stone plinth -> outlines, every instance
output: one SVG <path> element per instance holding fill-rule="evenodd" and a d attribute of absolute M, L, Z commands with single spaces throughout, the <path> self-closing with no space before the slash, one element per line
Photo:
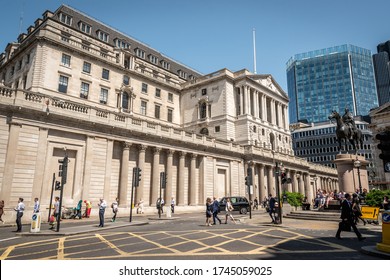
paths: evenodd
<path fill-rule="evenodd" d="M 350 193 L 354 193 L 359 187 L 359 178 L 358 173 L 360 173 L 360 182 L 362 189 L 368 189 L 368 176 L 366 167 L 370 163 L 362 156 L 350 154 L 338 154 L 334 162 L 337 166 L 339 185 L 340 191 L 342 191 Z M 356 160 L 360 161 L 361 165 L 359 169 L 353 166 Z"/>

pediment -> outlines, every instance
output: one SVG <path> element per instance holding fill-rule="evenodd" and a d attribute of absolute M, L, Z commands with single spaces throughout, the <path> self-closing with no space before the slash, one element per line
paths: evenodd
<path fill-rule="evenodd" d="M 286 97 L 288 98 L 287 94 L 286 94 L 276 81 L 275 81 L 271 75 L 252 75 L 248 77 L 258 83 L 269 90 L 270 90 L 276 93 L 281 96 Z"/>
<path fill-rule="evenodd" d="M 376 115 L 390 113 L 390 102 L 388 102 L 386 103 L 381 106 L 374 109 L 369 113 L 371 117 L 375 117 Z"/>

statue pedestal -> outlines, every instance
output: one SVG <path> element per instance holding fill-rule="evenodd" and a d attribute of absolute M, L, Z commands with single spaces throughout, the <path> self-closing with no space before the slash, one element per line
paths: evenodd
<path fill-rule="evenodd" d="M 354 193 L 361 186 L 362 190 L 364 189 L 368 189 L 368 176 L 366 167 L 370 163 L 362 156 L 350 154 L 338 154 L 334 162 L 337 166 L 339 185 L 340 190 L 349 193 Z M 360 161 L 360 167 L 358 168 L 353 165 L 356 160 Z"/>

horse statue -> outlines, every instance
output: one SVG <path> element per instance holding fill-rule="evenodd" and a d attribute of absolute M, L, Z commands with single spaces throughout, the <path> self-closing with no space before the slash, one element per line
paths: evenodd
<path fill-rule="evenodd" d="M 350 142 L 355 152 L 356 155 L 357 153 L 357 147 L 358 145 L 360 149 L 361 148 L 363 147 L 363 139 L 361 130 L 357 129 L 354 125 L 353 123 L 349 124 L 345 123 L 343 119 L 339 113 L 335 111 L 332 111 L 328 118 L 331 120 L 335 119 L 337 124 L 336 131 L 336 135 L 339 145 L 339 152 L 341 155 L 341 147 L 342 139 L 344 139 L 345 146 L 345 150 L 348 154 L 348 144 L 347 139 Z"/>

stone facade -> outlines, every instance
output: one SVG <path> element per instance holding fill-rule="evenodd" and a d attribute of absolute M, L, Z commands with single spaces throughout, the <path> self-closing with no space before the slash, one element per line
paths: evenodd
<path fill-rule="evenodd" d="M 67 154 L 69 158 L 68 176 L 64 191 L 63 205 L 75 207 L 79 199 L 91 199 L 95 209 L 100 196 L 110 202 L 119 197 L 120 208 L 129 209 L 132 186 L 132 169 L 138 166 L 142 171 L 140 186 L 135 189 L 135 200 L 144 199 L 147 211 L 154 211 L 159 192 L 160 171 L 167 172 L 167 188 L 162 194 L 167 202 L 174 196 L 178 206 L 178 211 L 203 209 L 206 197 L 233 195 L 247 196 L 244 180 L 247 168 L 252 168 L 254 176 L 254 195 L 261 199 L 269 193 L 275 194 L 275 162 L 282 163 L 293 183 L 282 188 L 292 191 L 300 191 L 312 199 L 314 191 L 314 177 L 327 178 L 322 187 L 330 190 L 337 189 L 337 173 L 334 169 L 310 163 L 293 155 L 287 115 L 288 97 L 270 75 L 257 75 L 245 70 L 234 72 L 224 69 L 208 75 L 203 75 L 166 57 L 155 50 L 67 6 L 61 6 L 55 13 L 47 12 L 28 29 L 28 34 L 21 34 L 17 43 L 10 43 L 0 58 L 0 196 L 12 208 L 20 196 L 24 198 L 28 209 L 32 209 L 34 196 L 40 199 L 43 210 L 49 205 L 53 179 L 58 180 L 59 161 Z"/>

